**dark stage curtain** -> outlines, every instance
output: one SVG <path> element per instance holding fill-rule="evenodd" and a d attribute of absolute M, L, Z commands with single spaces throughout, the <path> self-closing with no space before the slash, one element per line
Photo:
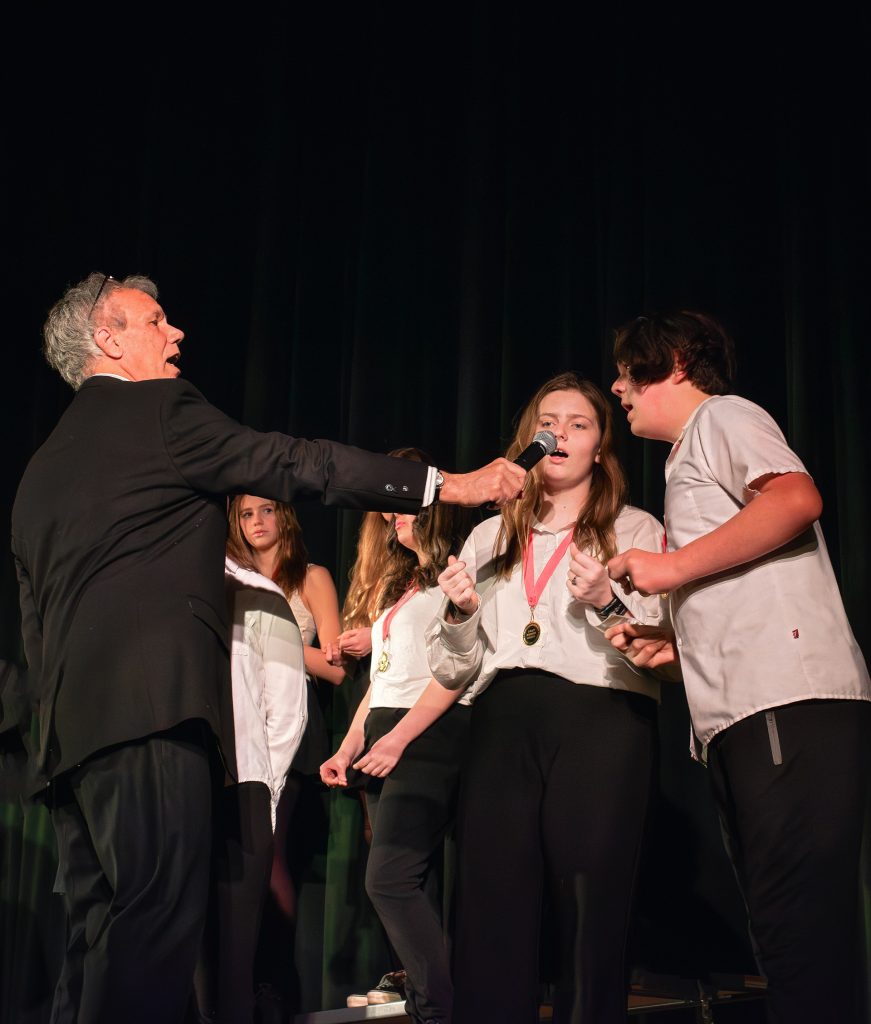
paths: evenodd
<path fill-rule="evenodd" d="M 731 8 L 533 5 L 510 2 L 426 8 L 393 4 L 297 5 L 233 11 L 232 21 L 143 18 L 137 30 L 99 24 L 33 23 L 4 62 L 8 169 L 12 173 L 3 198 L 10 377 L 2 407 L 5 526 L 20 473 L 71 397 L 40 360 L 39 332 L 46 310 L 66 285 L 92 271 L 152 274 L 171 321 L 186 329 L 182 370 L 219 407 L 254 426 L 346 441 L 377 450 L 419 444 L 446 466 L 466 470 L 491 459 L 509 440 L 514 413 L 543 378 L 571 366 L 607 387 L 613 378 L 611 330 L 641 311 L 680 306 L 712 311 L 729 325 L 740 345 L 738 392 L 770 409 L 814 475 L 826 503 L 822 521 L 854 631 L 869 651 L 869 461 L 862 427 L 869 262 L 867 61 L 860 49 L 868 18 L 831 7 L 805 22 Z M 669 973 L 752 970 L 740 903 L 720 845 L 703 771 L 686 758 L 687 716 L 679 687 L 662 702 L 662 791 L 646 870 L 635 961 Z M 332 801 L 332 831 L 319 822 L 308 875 L 321 894 L 301 979 L 304 1008 L 341 1005 L 347 992 L 371 986 L 389 965 L 360 885 L 361 829 L 357 804 L 340 795 Z M 3 1007 L 9 1020 L 42 1020 L 37 999 L 31 1017 L 8 1017 L 12 1001 L 46 986 L 54 953 L 41 951 L 58 914 L 51 898 L 52 842 L 44 814 L 8 803 L 3 820 Z M 310 551 L 343 585 L 353 553 L 358 517 L 308 505 L 300 510 Z M 632 439 L 617 409 L 620 450 L 631 477 L 633 501 L 661 516 L 665 446 Z M 1 656 L 19 662 L 17 593 L 9 558 L 0 583 Z M 336 739 L 345 727 L 344 699 L 334 709 Z"/>

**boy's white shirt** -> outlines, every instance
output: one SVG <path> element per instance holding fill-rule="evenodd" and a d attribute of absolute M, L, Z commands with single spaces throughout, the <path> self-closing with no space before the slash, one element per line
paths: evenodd
<path fill-rule="evenodd" d="M 784 547 L 752 563 L 682 586 L 671 594 L 671 613 L 694 729 L 693 755 L 697 757 L 718 732 L 760 710 L 809 699 L 871 699 L 871 683 L 865 663 L 848 623 L 819 524 L 815 525 Z M 736 396 L 712 396 L 695 409 L 674 446 L 666 464 L 665 524 L 670 552 L 715 530 L 756 497 L 748 485 L 767 474 L 808 473 L 772 418 L 761 407 Z"/>

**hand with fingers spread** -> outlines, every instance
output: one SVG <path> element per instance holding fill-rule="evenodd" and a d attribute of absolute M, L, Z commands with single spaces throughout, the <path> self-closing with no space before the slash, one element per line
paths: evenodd
<path fill-rule="evenodd" d="M 443 592 L 460 612 L 466 615 L 471 615 L 477 610 L 480 600 L 475 588 L 475 583 L 466 570 L 466 563 L 458 560 L 454 555 L 448 557 L 448 565 L 438 578 L 438 582 Z"/>
<path fill-rule="evenodd" d="M 597 608 L 605 607 L 614 597 L 607 570 L 601 562 L 582 551 L 573 542 L 569 549 L 570 559 L 566 585 L 574 599 Z"/>
<path fill-rule="evenodd" d="M 386 776 L 393 770 L 400 759 L 407 745 L 407 741 L 397 735 L 395 730 L 390 731 L 374 743 L 370 749 L 354 763 L 353 768 L 376 778 L 382 778 Z"/>

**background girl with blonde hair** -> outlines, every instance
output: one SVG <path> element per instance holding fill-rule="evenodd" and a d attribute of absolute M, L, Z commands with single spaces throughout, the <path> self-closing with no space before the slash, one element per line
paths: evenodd
<path fill-rule="evenodd" d="M 373 626 L 371 684 L 337 753 L 322 765 L 321 777 L 328 786 L 345 786 L 350 765 L 371 777 L 366 789 L 373 835 L 365 886 L 406 973 L 406 1011 L 414 1021 L 449 1021 L 452 996 L 448 957 L 440 911 L 434 904 L 426 883 L 437 862 L 444 836 L 454 819 L 457 788 L 467 739 L 469 710 L 459 693 L 450 693 L 430 678 L 423 634 L 443 599 L 436 580 L 452 554 L 461 548 L 469 520 L 465 514 L 438 503 L 415 516 L 395 515 L 388 541 L 389 559 L 385 574 L 382 602 L 385 610 Z"/>

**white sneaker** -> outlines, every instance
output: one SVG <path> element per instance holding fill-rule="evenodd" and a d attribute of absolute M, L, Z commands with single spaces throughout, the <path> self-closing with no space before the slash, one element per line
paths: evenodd
<path fill-rule="evenodd" d="M 368 992 L 366 997 L 368 1005 L 376 1005 L 392 1003 L 404 1001 L 405 997 L 397 992 L 391 992 L 380 990 L 376 988 Z"/>

